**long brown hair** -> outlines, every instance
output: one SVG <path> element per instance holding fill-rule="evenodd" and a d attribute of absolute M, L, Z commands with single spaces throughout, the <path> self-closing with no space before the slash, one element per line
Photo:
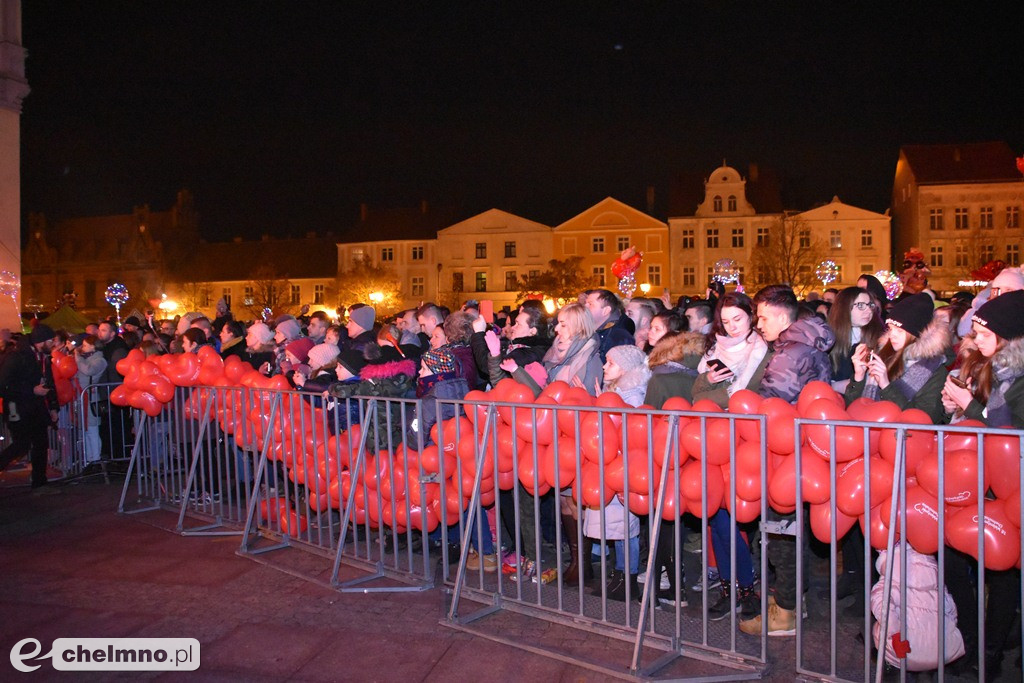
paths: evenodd
<path fill-rule="evenodd" d="M 747 337 L 751 334 L 757 334 L 756 325 L 756 316 L 754 312 L 754 306 L 750 298 L 745 293 L 733 291 L 722 296 L 718 301 L 714 311 L 711 328 L 706 337 L 705 351 L 709 350 L 715 343 L 717 336 L 728 336 L 722 321 L 722 310 L 726 307 L 735 307 L 747 314 L 750 325 Z"/>
<path fill-rule="evenodd" d="M 853 331 L 851 316 L 852 308 L 858 296 L 865 293 L 874 305 L 872 319 L 861 328 L 861 342 L 867 345 L 869 349 L 875 349 L 885 330 L 881 317 L 879 304 L 867 289 L 856 287 L 848 287 L 840 291 L 829 311 L 828 322 L 835 335 L 835 341 L 829 353 L 833 372 L 837 372 L 842 361 L 851 355 Z"/>
<path fill-rule="evenodd" d="M 877 355 L 882 359 L 886 366 L 889 380 L 893 381 L 899 378 L 903 373 L 905 369 L 904 356 L 908 348 L 917 341 L 917 337 L 907 332 L 908 339 L 906 343 L 900 351 L 896 351 L 888 339 L 882 348 L 878 350 Z"/>
<path fill-rule="evenodd" d="M 994 375 L 992 360 L 1004 348 L 1007 341 L 999 336 L 995 354 L 987 359 L 975 346 L 965 352 L 960 367 L 960 378 L 966 381 L 970 378 L 973 388 L 973 397 L 983 404 L 987 404 L 991 392 Z"/>

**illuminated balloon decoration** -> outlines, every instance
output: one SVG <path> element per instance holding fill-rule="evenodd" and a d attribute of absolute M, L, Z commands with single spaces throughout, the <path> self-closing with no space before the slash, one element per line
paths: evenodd
<path fill-rule="evenodd" d="M 273 313 L 271 309 L 268 307 L 263 309 L 262 314 L 262 318 L 264 322 L 268 322 L 271 318 Z"/>
<path fill-rule="evenodd" d="M 17 313 L 17 298 L 21 287 L 21 283 L 17 275 L 10 271 L 4 270 L 0 272 L 0 295 L 10 297 Z"/>
<path fill-rule="evenodd" d="M 723 284 L 738 282 L 739 278 L 739 269 L 736 263 L 733 259 L 726 258 L 718 260 L 714 263 L 712 275 L 712 279 L 716 282 Z"/>
<path fill-rule="evenodd" d="M 120 309 L 129 299 L 129 294 L 127 289 L 123 284 L 117 283 L 109 285 L 105 292 L 105 299 L 108 304 L 114 306 L 117 312 L 117 316 L 118 328 L 121 324 Z"/>
<path fill-rule="evenodd" d="M 816 278 L 821 281 L 824 287 L 826 287 L 838 278 L 838 267 L 836 263 L 830 259 L 826 259 L 819 263 L 815 272 Z"/>
<path fill-rule="evenodd" d="M 642 254 L 632 246 L 621 252 L 619 258 L 614 261 L 611 268 L 612 272 L 619 280 L 618 287 L 620 292 L 627 298 L 631 298 L 637 287 L 635 273 L 642 261 Z"/>
<path fill-rule="evenodd" d="M 891 271 L 881 270 L 873 274 L 883 287 L 889 300 L 893 300 L 901 294 L 903 289 L 903 282 L 897 274 Z"/>

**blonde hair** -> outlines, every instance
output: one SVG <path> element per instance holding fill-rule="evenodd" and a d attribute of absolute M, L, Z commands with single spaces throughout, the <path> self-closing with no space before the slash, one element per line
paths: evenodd
<path fill-rule="evenodd" d="M 563 314 L 566 316 L 566 324 L 570 331 L 573 339 L 587 339 L 594 335 L 596 331 L 596 326 L 590 312 L 582 305 L 578 303 L 571 303 L 561 309 L 558 314 L 560 320 Z"/>

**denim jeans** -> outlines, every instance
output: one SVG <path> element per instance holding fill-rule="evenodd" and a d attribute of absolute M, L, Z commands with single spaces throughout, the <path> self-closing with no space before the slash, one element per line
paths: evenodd
<path fill-rule="evenodd" d="M 731 519 L 728 512 L 722 508 L 708 520 L 711 531 L 711 541 L 717 563 L 719 574 L 724 582 L 732 580 L 730 549 L 730 531 Z M 753 584 L 753 566 L 749 546 L 736 527 L 735 535 L 737 571 L 738 575 L 735 579 L 741 587 L 748 588 Z"/>
<path fill-rule="evenodd" d="M 639 571 L 639 537 L 633 537 L 628 538 L 630 561 L 630 575 L 636 575 Z M 615 560 L 615 568 L 619 571 L 624 571 L 626 552 L 625 547 L 626 541 L 617 539 L 614 543 L 616 559 Z"/>

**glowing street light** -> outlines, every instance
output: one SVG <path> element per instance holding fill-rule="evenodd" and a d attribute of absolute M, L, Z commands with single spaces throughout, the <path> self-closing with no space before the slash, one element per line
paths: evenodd
<path fill-rule="evenodd" d="M 384 293 L 376 291 L 369 294 L 369 299 L 372 303 L 377 304 L 383 301 L 384 297 Z"/>
<path fill-rule="evenodd" d="M 178 308 L 178 304 L 175 301 L 168 299 L 166 294 L 162 294 L 161 298 L 161 302 L 159 303 L 158 308 L 168 314 L 172 314 Z"/>
<path fill-rule="evenodd" d="M 640 285 L 640 289 L 642 293 L 646 296 L 649 292 L 652 286 L 648 283 L 644 283 Z"/>

